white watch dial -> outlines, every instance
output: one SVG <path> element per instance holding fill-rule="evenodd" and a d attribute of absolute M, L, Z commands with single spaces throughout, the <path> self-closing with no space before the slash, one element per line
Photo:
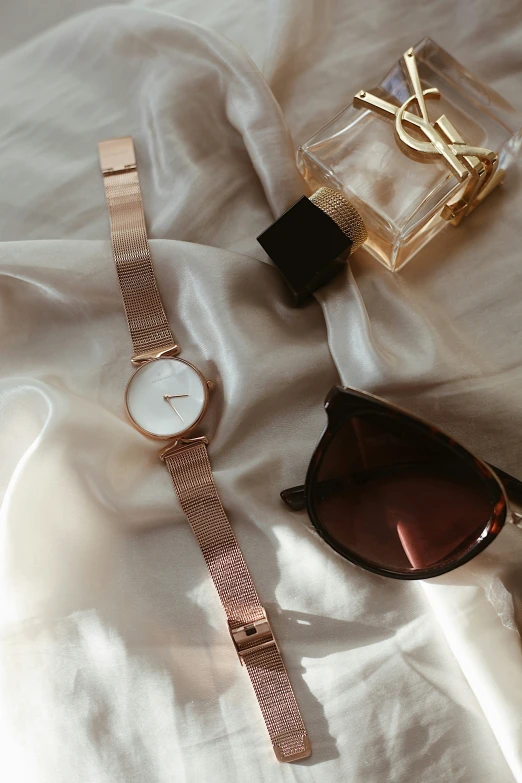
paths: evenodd
<path fill-rule="evenodd" d="M 127 409 L 130 416 L 139 429 L 153 436 L 164 438 L 179 436 L 195 425 L 201 417 L 206 407 L 208 390 L 205 380 L 193 366 L 181 359 L 168 357 L 164 357 L 144 363 L 131 378 L 127 387 L 126 398 Z"/>

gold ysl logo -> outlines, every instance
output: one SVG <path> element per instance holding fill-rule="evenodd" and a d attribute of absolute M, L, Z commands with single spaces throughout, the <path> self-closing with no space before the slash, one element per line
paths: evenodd
<path fill-rule="evenodd" d="M 413 158 L 422 162 L 437 159 L 442 160 L 459 182 L 470 179 L 459 200 L 454 204 L 448 205 L 443 209 L 442 216 L 456 225 L 463 216 L 469 214 L 503 179 L 504 171 L 496 172 L 498 157 L 496 153 L 486 148 L 468 145 L 443 113 L 434 123 L 430 122 L 426 105 L 426 100 L 441 98 L 438 88 L 422 88 L 414 52 L 411 47 L 403 57 L 413 94 L 400 106 L 362 90 L 358 92 L 354 98 L 353 105 L 358 108 L 370 109 L 380 115 L 394 121 L 396 139 L 401 150 Z M 410 110 L 416 105 L 418 114 Z M 411 135 L 410 129 L 415 129 L 416 135 Z"/>

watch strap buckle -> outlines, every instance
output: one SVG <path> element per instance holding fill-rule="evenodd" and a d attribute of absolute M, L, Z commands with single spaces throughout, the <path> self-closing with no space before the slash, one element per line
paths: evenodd
<path fill-rule="evenodd" d="M 263 649 L 273 646 L 277 648 L 277 644 L 270 624 L 264 609 L 261 617 L 248 623 L 230 629 L 230 633 L 240 660 L 241 664 L 245 666 L 245 658 L 249 655 Z"/>

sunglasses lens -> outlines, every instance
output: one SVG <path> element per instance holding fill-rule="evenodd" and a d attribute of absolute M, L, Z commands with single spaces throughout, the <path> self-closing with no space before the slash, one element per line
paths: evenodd
<path fill-rule="evenodd" d="M 321 525 L 329 536 L 347 552 L 375 567 L 402 574 L 444 566 L 464 556 L 487 529 L 495 500 L 490 486 L 470 456 L 456 451 L 440 437 L 408 419 L 384 413 L 367 413 L 352 417 L 335 433 L 321 461 L 312 492 L 314 509 Z"/>

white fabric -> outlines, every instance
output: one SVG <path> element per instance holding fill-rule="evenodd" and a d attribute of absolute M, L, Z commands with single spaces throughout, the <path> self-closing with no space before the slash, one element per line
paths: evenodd
<path fill-rule="evenodd" d="M 314 781 L 522 783 L 521 531 L 510 527 L 477 561 L 427 585 L 386 580 L 350 566 L 320 542 L 304 515 L 287 512 L 278 498 L 280 489 L 300 482 L 325 420 L 321 402 L 331 385 L 341 381 L 380 394 L 435 422 L 483 457 L 522 477 L 522 378 L 520 228 L 522 191 L 515 171 L 498 194 L 456 230 L 448 229 L 395 278 L 360 250 L 349 272 L 320 293 L 321 304 L 295 311 L 278 276 L 255 241 L 255 236 L 304 191 L 294 165 L 294 147 L 345 105 L 357 88 L 374 83 L 403 51 L 427 33 L 522 109 L 520 72 L 521 14 L 517 0 L 456 0 L 421 5 L 408 0 L 359 1 L 160 0 L 97 9 L 56 25 L 69 11 L 56 0 L 39 6 L 39 18 L 27 19 L 27 34 L 52 26 L 32 41 L 13 49 L 8 28 L 2 29 L 0 154 L 1 437 L 0 638 L 0 779 L 14 783 Z M 131 350 L 111 255 L 108 222 L 95 142 L 126 133 L 134 135 L 155 267 L 173 331 L 187 357 L 219 384 L 206 423 L 217 484 L 260 593 L 271 615 L 313 743 L 313 757 L 297 766 L 279 766 L 273 755 L 248 679 L 234 655 L 217 598 L 154 445 L 130 427 L 122 408 Z M 24 6 L 10 11 L 15 41 L 22 40 Z"/>

